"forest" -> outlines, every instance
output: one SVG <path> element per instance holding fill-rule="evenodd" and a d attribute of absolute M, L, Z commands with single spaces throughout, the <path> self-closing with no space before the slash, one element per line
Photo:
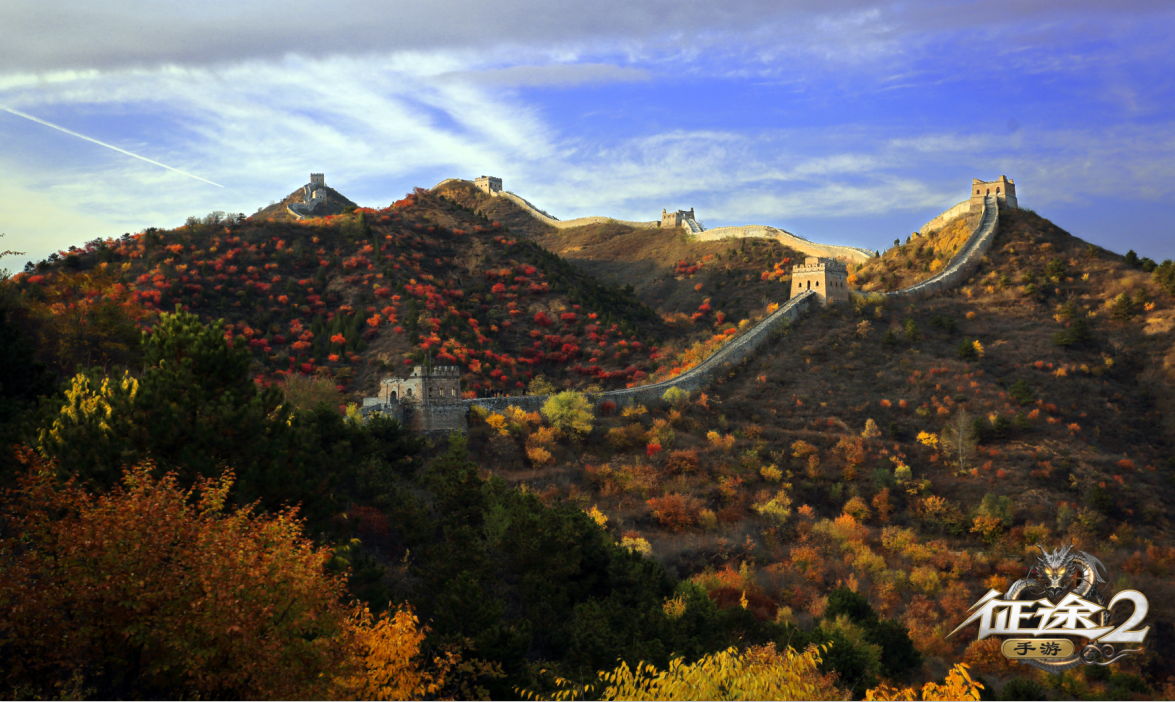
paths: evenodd
<path fill-rule="evenodd" d="M 508 210 L 514 205 L 456 184 L 436 193 L 419 189 L 384 208 L 361 208 L 296 222 L 214 213 L 177 227 L 91 241 L 0 277 L 0 624 L 1 696 L 14 698 L 683 699 L 1169 699 L 1174 546 L 1168 514 L 1175 499 L 1175 264 L 1089 246 L 1028 209 L 1002 213 L 996 243 L 973 277 L 952 293 L 915 303 L 894 303 L 879 295 L 935 274 L 959 247 L 961 225 L 895 246 L 851 271 L 853 302 L 816 310 L 775 336 L 765 350 L 701 392 L 668 391 L 658 403 L 595 406 L 591 393 L 651 383 L 686 372 L 789 299 L 791 265 L 802 256 L 771 241 L 690 242 L 682 235 L 605 225 L 560 232 Z M 974 626 L 947 637 L 979 597 L 1023 577 L 1039 550 L 1073 543 L 1107 565 L 1107 591 L 1139 589 L 1152 601 L 1146 650 L 1116 663 L 1050 675 L 1007 660 L 995 638 L 977 641 Z M 550 396 L 539 412 L 471 410 L 467 434 L 417 434 L 384 416 L 358 414 L 381 378 L 432 362 L 459 366 L 465 398 L 526 393 Z M 570 250 L 587 246 L 619 250 L 608 262 L 585 265 Z M 652 271 L 636 285 L 622 282 L 638 263 Z"/>

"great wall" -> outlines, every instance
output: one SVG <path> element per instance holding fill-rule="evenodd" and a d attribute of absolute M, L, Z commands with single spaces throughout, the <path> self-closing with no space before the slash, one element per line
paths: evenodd
<path fill-rule="evenodd" d="M 614 402 L 618 408 L 629 404 L 657 402 L 671 387 L 690 392 L 704 388 L 752 355 L 771 338 L 772 334 L 818 303 L 847 297 L 826 294 L 830 277 L 840 278 L 843 264 L 814 257 L 796 268 L 808 268 L 805 279 L 819 274 L 825 285 L 823 289 L 806 287 L 793 295 L 790 300 L 692 369 L 672 379 L 637 387 L 596 393 L 589 396 L 597 408 L 606 401 Z M 965 244 L 944 269 L 929 279 L 904 289 L 880 294 L 888 301 L 916 300 L 939 294 L 959 284 L 971 274 L 991 248 L 998 228 L 1000 206 L 1016 208 L 1015 190 L 1002 184 L 1012 182 L 1001 177 L 1000 193 L 982 192 L 983 181 L 974 180 L 967 212 L 980 211 L 980 221 Z M 397 418 L 400 422 L 420 432 L 466 431 L 468 414 L 474 405 L 497 413 L 512 405 L 529 412 L 540 410 L 550 396 L 546 395 L 507 396 L 418 403 L 390 401 L 386 393 L 381 392 L 381 398 L 365 398 L 362 413 L 367 416 L 374 412 L 381 412 Z M 935 219 L 943 218 L 960 206 L 955 206 Z M 963 215 L 956 213 L 946 221 Z"/>

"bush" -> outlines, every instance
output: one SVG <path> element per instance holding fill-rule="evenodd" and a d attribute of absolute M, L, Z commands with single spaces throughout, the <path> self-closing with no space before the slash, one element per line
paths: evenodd
<path fill-rule="evenodd" d="M 588 434 L 592 429 L 593 417 L 591 402 L 583 394 L 573 391 L 565 391 L 549 397 L 542 409 L 542 414 L 552 426 L 579 435 Z"/>
<path fill-rule="evenodd" d="M 1008 396 L 1023 405 L 1031 404 L 1035 401 L 1035 397 L 1031 389 L 1024 379 L 1018 379 L 1007 391 Z"/>
<path fill-rule="evenodd" d="M 1057 332 L 1053 337 L 1053 344 L 1062 347 L 1077 346 L 1085 344 L 1091 341 L 1093 337 L 1089 324 L 1085 317 L 1078 317 L 1071 322 L 1067 330 Z"/>

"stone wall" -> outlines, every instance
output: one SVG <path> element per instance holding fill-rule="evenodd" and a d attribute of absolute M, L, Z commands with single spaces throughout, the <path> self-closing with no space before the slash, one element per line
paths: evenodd
<path fill-rule="evenodd" d="M 590 224 L 608 223 L 613 222 L 635 228 L 657 228 L 661 225 L 659 221 L 641 222 L 629 221 L 600 216 L 592 216 L 563 221 L 555 218 L 523 198 L 511 192 L 503 190 L 496 195 L 504 197 L 516 203 L 528 213 L 540 221 L 559 229 L 563 229 L 582 226 Z"/>
<path fill-rule="evenodd" d="M 709 241 L 733 238 L 759 238 L 774 239 L 806 255 L 829 258 L 845 259 L 851 262 L 858 263 L 876 257 L 874 252 L 861 248 L 827 244 L 818 244 L 781 229 L 762 225 L 744 225 L 709 229 L 695 237 L 697 241 Z"/>
<path fill-rule="evenodd" d="M 979 225 L 949 265 L 936 275 L 908 288 L 883 294 L 890 300 L 917 300 L 941 293 L 956 286 L 969 277 L 992 246 L 998 228 L 999 208 L 995 195 L 986 196 Z"/>
<path fill-rule="evenodd" d="M 919 236 L 926 237 L 942 229 L 948 224 L 958 218 L 967 216 L 970 212 L 970 199 L 959 203 L 937 216 L 929 222 L 924 225 L 918 232 Z"/>
<path fill-rule="evenodd" d="M 603 392 L 591 396 L 596 407 L 606 401 L 615 402 L 618 407 L 635 403 L 650 403 L 660 400 L 668 389 L 675 388 L 690 392 L 702 389 L 750 356 L 770 339 L 772 332 L 793 321 L 820 298 L 813 292 L 806 291 L 791 300 L 697 366 L 675 378 L 644 386 Z M 512 405 L 528 411 L 539 411 L 549 397 L 545 395 L 528 395 L 464 400 L 466 407 L 476 405 L 495 412 L 499 412 Z"/>

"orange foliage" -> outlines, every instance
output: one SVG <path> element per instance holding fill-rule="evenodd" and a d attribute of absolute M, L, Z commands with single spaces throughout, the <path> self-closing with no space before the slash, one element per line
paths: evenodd
<path fill-rule="evenodd" d="M 345 577 L 324 572 L 332 553 L 303 537 L 293 510 L 270 516 L 227 507 L 232 472 L 215 481 L 203 480 L 187 492 L 179 487 L 174 473 L 155 478 L 149 461 L 127 469 L 122 484 L 104 495 L 93 495 L 72 480 L 61 486 L 54 480 L 55 465 L 22 448 L 18 457 L 29 469 L 4 509 L 11 510 L 12 528 L 0 542 L 0 620 L 5 621 L 9 679 L 60 680 L 93 668 L 122 671 L 127 683 L 145 696 L 297 698 L 330 697 L 334 671 L 343 670 L 350 655 L 346 638 Z"/>
<path fill-rule="evenodd" d="M 647 503 L 653 511 L 653 516 L 659 520 L 662 525 L 671 530 L 677 531 L 697 523 L 699 513 L 703 506 L 702 501 L 696 498 L 674 493 L 662 497 L 649 499 Z"/>

